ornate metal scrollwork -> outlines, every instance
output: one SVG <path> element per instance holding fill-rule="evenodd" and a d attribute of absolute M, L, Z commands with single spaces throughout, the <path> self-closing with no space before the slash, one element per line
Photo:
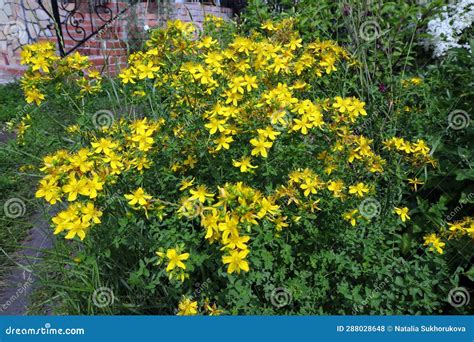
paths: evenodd
<path fill-rule="evenodd" d="M 51 12 L 44 5 L 44 0 L 36 0 L 41 8 L 53 19 L 59 46 L 60 53 L 64 56 L 74 51 L 86 42 L 104 28 L 114 21 L 134 5 L 140 0 L 128 0 L 128 6 L 122 6 L 125 1 L 115 0 L 50 0 L 51 6 Z M 64 41 L 65 39 L 69 39 L 77 43 L 66 51 Z"/>
<path fill-rule="evenodd" d="M 62 22 L 62 24 L 68 37 L 74 41 L 79 43 L 85 40 L 87 36 L 86 32 L 85 21 L 85 16 L 80 9 L 80 0 L 69 1 L 65 0 L 62 0 L 59 2 L 60 6 L 60 12 L 64 13 L 65 17 Z"/>

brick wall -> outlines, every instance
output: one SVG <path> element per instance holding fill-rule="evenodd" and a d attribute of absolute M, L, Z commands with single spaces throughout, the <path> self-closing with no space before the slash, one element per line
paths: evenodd
<path fill-rule="evenodd" d="M 194 2 L 176 3 L 170 3 L 160 7 L 155 3 L 141 2 L 131 7 L 125 2 L 118 2 L 120 9 L 129 8 L 121 16 L 117 11 L 112 14 L 113 20 L 97 34 L 80 46 L 76 51 L 88 56 L 97 69 L 105 73 L 114 75 L 126 65 L 128 49 L 132 47 L 144 37 L 145 27 L 154 27 L 162 24 L 171 19 L 178 19 L 188 22 L 193 22 L 201 28 L 205 15 L 210 14 L 221 17 L 228 18 L 232 17 L 232 9 L 202 4 Z M 32 43 L 41 40 L 50 40 L 56 42 L 56 36 L 50 17 L 32 0 L 0 0 L 0 72 L 6 72 L 16 78 L 22 75 L 24 68 L 19 63 L 19 53 L 23 45 Z M 91 15 L 87 13 L 80 25 L 81 29 L 77 32 L 69 26 L 69 31 L 63 26 L 64 47 L 66 51 L 72 49 L 80 41 L 92 33 L 91 23 L 94 27 L 101 27 L 104 23 L 97 14 Z M 61 19 L 64 19 L 67 14 L 60 6 Z M 116 10 L 117 2 L 113 0 L 110 5 Z M 70 4 L 66 9 L 74 8 L 74 4 Z M 43 1 L 46 5 L 49 1 Z M 106 17 L 106 13 L 101 15 Z M 51 9 L 47 9 L 52 13 Z"/>
<path fill-rule="evenodd" d="M 35 0 L 0 0 L 0 71 L 5 71 L 15 76 L 21 75 L 24 68 L 19 65 L 19 53 L 23 45 L 31 43 L 35 41 L 40 37 L 52 37 L 51 30 L 47 27 L 51 22 L 47 14 L 43 11 Z"/>

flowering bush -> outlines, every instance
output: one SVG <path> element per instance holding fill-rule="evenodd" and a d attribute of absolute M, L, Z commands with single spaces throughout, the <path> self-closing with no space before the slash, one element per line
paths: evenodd
<path fill-rule="evenodd" d="M 474 0 L 460 0 L 455 3 L 444 6 L 438 16 L 429 21 L 427 27 L 427 32 L 430 36 L 429 45 L 433 47 L 433 57 L 440 57 L 446 54 L 450 49 L 457 48 L 464 48 L 471 52 L 471 46 L 469 40 L 463 38 L 470 37 L 468 31 L 473 28 L 474 18 Z"/>
<path fill-rule="evenodd" d="M 54 43 L 47 41 L 25 46 L 21 52 L 22 64 L 26 64 L 30 66 L 22 79 L 22 87 L 24 91 L 26 102 L 29 104 L 34 103 L 39 106 L 45 100 L 44 87 L 53 81 L 60 82 L 64 80 L 73 81 L 79 86 L 81 94 L 93 94 L 98 92 L 101 88 L 101 76 L 99 72 L 92 69 L 91 64 L 86 56 L 82 56 L 77 52 L 63 59 L 55 55 L 56 49 Z"/>
<path fill-rule="evenodd" d="M 60 88 L 79 104 L 77 124 L 69 128 L 75 146 L 44 157 L 42 168 L 43 175 L 36 195 L 59 208 L 52 220 L 53 232 L 69 241 L 62 246 L 75 262 L 65 261 L 73 271 L 63 278 L 64 285 L 93 278 L 84 291 L 65 290 L 70 301 L 76 300 L 78 312 L 96 311 L 87 304 L 95 286 L 107 285 L 118 300 L 112 312 L 200 314 L 239 313 L 401 313 L 432 312 L 439 309 L 437 290 L 445 284 L 432 280 L 446 277 L 439 257 L 445 245 L 436 234 L 428 235 L 423 243 L 434 252 L 420 255 L 408 263 L 399 258 L 406 241 L 395 239 L 397 228 L 410 222 L 411 209 L 385 185 L 390 179 L 405 175 L 398 181 L 401 188 L 415 190 L 424 183 L 416 176 L 437 164 L 421 136 L 409 140 L 392 135 L 382 127 L 378 139 L 370 139 L 359 132 L 361 117 L 369 116 L 364 99 L 345 93 L 342 81 L 336 77 L 339 70 L 357 70 L 358 62 L 333 41 L 302 42 L 290 19 L 265 25 L 266 34 L 236 35 L 235 27 L 210 17 L 200 35 L 193 25 L 174 20 L 164 29 L 153 30 L 145 50 L 130 55 L 128 68 L 121 71 L 119 84 L 112 80 L 111 90 L 104 88 L 99 75 L 91 70 L 86 58 L 76 55 L 62 61 L 51 54 L 48 44 L 27 47 L 23 61 L 31 66 L 23 81 L 28 101 L 39 103 L 55 95 L 50 90 Z M 121 112 L 102 111 L 100 119 L 79 109 L 102 90 L 115 94 Z M 413 298 L 409 306 L 399 301 L 400 296 Z M 470 221 L 458 227 L 468 232 Z M 286 296 L 282 304 L 279 294 L 283 289 Z M 402 281 L 399 274 L 409 275 Z"/>

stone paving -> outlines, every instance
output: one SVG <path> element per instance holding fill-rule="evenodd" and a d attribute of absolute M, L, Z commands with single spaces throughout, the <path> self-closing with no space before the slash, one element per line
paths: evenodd
<path fill-rule="evenodd" d="M 38 213 L 31 217 L 31 222 L 35 224 L 29 232 L 28 236 L 19 249 L 12 257 L 16 265 L 10 269 L 10 270 L 0 282 L 0 299 L 0 316 L 7 315 L 23 315 L 27 314 L 28 305 L 31 303 L 31 295 L 33 291 L 38 286 L 34 270 L 42 260 L 43 255 L 45 250 L 52 248 L 53 244 L 53 238 L 49 223 L 42 214 Z"/>
<path fill-rule="evenodd" d="M 31 295 L 33 291 L 38 285 L 35 270 L 41 262 L 45 251 L 53 247 L 53 235 L 47 218 L 52 214 L 54 215 L 57 211 L 49 208 L 44 212 L 37 212 L 28 219 L 32 223 L 32 227 L 29 231 L 27 237 L 19 247 L 17 251 L 8 256 L 13 261 L 12 266 L 7 268 L 0 278 L 0 316 L 7 315 L 23 315 L 27 314 L 28 305 L 31 303 Z M 0 131 L 0 146 L 15 138 L 15 134 Z M 48 308 L 43 314 L 47 315 L 51 312 Z"/>
<path fill-rule="evenodd" d="M 16 78 L 12 75 L 11 74 L 0 70 L 0 84 L 5 84 L 9 83 L 14 82 Z"/>

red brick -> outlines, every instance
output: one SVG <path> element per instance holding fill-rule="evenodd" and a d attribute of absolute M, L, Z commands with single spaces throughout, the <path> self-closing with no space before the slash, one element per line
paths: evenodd
<path fill-rule="evenodd" d="M 116 40 L 105 40 L 106 49 L 107 48 L 124 48 L 126 47 L 126 43 L 122 41 Z"/>

